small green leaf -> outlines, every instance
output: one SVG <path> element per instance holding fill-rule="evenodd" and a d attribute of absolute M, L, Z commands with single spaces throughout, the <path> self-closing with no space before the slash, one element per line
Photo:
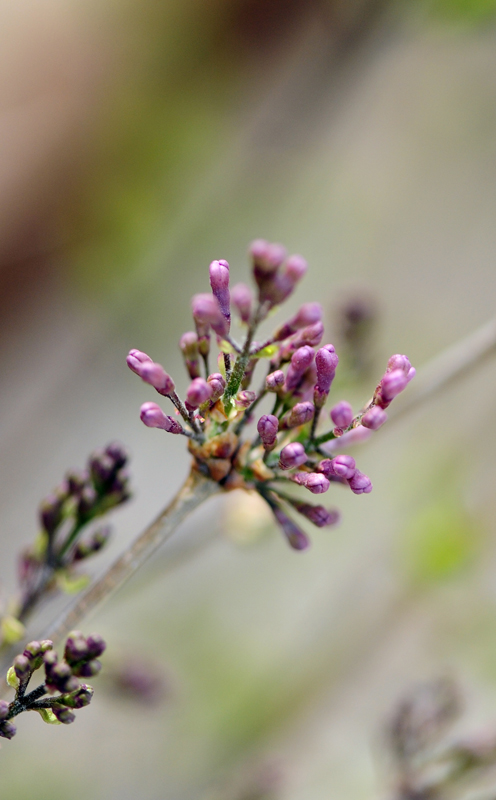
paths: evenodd
<path fill-rule="evenodd" d="M 270 358 L 277 353 L 279 348 L 277 344 L 272 344 L 267 346 L 257 353 L 253 357 L 258 359 L 263 358 Z"/>
<path fill-rule="evenodd" d="M 53 724 L 58 725 L 62 724 L 56 717 L 51 709 L 34 709 L 39 713 L 43 721 L 48 724 Z"/>
<path fill-rule="evenodd" d="M 3 641 L 8 644 L 12 644 L 22 639 L 25 634 L 25 626 L 17 619 L 11 615 L 6 615 L 1 620 L 1 632 Z"/>
<path fill-rule="evenodd" d="M 45 556 L 48 544 L 48 535 L 46 531 L 40 531 L 36 537 L 34 542 L 32 551 L 35 558 L 42 561 Z"/>
<path fill-rule="evenodd" d="M 13 666 L 8 669 L 6 678 L 7 684 L 16 690 L 19 686 L 20 681 L 16 674 Z"/>

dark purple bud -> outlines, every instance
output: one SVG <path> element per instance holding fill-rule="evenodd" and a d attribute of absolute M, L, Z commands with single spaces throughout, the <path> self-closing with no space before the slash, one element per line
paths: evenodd
<path fill-rule="evenodd" d="M 115 474 L 115 464 L 112 458 L 102 450 L 98 450 L 91 455 L 88 463 L 92 479 L 97 484 L 103 484 L 108 482 Z"/>
<path fill-rule="evenodd" d="M 80 664 L 76 666 L 72 669 L 73 674 L 79 677 L 88 678 L 93 677 L 99 673 L 101 669 L 101 663 L 97 659 L 93 659 L 85 663 Z"/>
<path fill-rule="evenodd" d="M 68 664 L 64 663 L 53 663 L 54 661 L 52 654 L 56 655 L 52 650 L 44 656 L 46 678 L 45 682 L 48 690 L 52 693 L 58 691 L 63 693 L 75 691 L 79 687 L 79 683 L 75 677 L 73 677 L 72 671 Z"/>
<path fill-rule="evenodd" d="M 212 261 L 209 267 L 210 281 L 212 292 L 218 302 L 222 314 L 225 320 L 227 327 L 227 332 L 229 331 L 231 318 L 230 311 L 229 274 L 229 263 L 224 260 Z"/>
<path fill-rule="evenodd" d="M 333 348 L 332 350 L 328 349 L 333 345 L 329 345 L 323 347 L 318 350 L 315 359 L 317 374 L 317 381 L 316 388 L 319 394 L 327 396 L 334 378 L 339 359 Z"/>
<path fill-rule="evenodd" d="M 235 403 L 236 407 L 243 409 L 248 409 L 257 398 L 257 393 L 249 390 L 244 390 L 239 392 L 235 399 Z"/>
<path fill-rule="evenodd" d="M 381 384 L 380 393 L 383 403 L 389 404 L 395 397 L 403 391 L 408 383 L 408 378 L 404 371 L 399 369 L 397 369 L 385 374 L 382 379 Z"/>
<path fill-rule="evenodd" d="M 173 379 L 168 374 L 160 364 L 151 361 L 145 363 L 142 368 L 140 377 L 146 382 L 156 389 L 156 391 L 165 396 L 168 396 L 173 393 L 175 386 Z"/>
<path fill-rule="evenodd" d="M 320 321 L 322 317 L 322 306 L 318 303 L 307 303 L 302 305 L 296 314 L 286 323 L 277 330 L 274 335 L 274 341 L 281 341 L 287 338 L 298 330 L 307 326 L 312 325 Z"/>
<path fill-rule="evenodd" d="M 199 353 L 198 335 L 194 332 L 186 332 L 181 338 L 179 344 L 189 376 L 193 379 L 200 376 Z"/>
<path fill-rule="evenodd" d="M 53 713 L 60 723 L 65 724 L 70 724 L 74 722 L 76 718 L 74 714 L 68 708 L 55 706 L 52 709 Z"/>
<path fill-rule="evenodd" d="M 286 421 L 286 427 L 297 427 L 306 424 L 313 418 L 315 410 L 313 403 L 307 401 L 305 402 L 297 403 L 291 410 L 288 415 Z"/>
<path fill-rule="evenodd" d="M 407 356 L 399 354 L 394 354 L 388 361 L 387 368 L 386 372 L 388 373 L 398 369 L 403 371 L 407 376 L 411 368 L 411 364 Z"/>
<path fill-rule="evenodd" d="M 340 428 L 345 428 L 349 426 L 353 419 L 353 411 L 351 405 L 346 401 L 340 401 L 331 409 L 330 416 L 335 425 Z"/>
<path fill-rule="evenodd" d="M 190 410 L 194 410 L 209 400 L 212 394 L 212 386 L 202 378 L 195 378 L 188 388 L 186 395 L 186 407 Z"/>
<path fill-rule="evenodd" d="M 152 360 L 147 354 L 143 352 L 136 349 L 130 350 L 126 360 L 128 366 L 132 371 L 141 376 L 142 365 L 147 362 L 151 362 Z"/>
<path fill-rule="evenodd" d="M 78 496 L 86 484 L 87 485 L 89 481 L 89 474 L 87 470 L 72 470 L 67 473 L 65 478 L 69 493 Z"/>
<path fill-rule="evenodd" d="M 126 449 L 121 443 L 117 442 L 111 442 L 105 449 L 106 454 L 112 458 L 114 465 L 116 469 L 121 469 L 127 462 L 129 458 L 129 455 Z"/>
<path fill-rule="evenodd" d="M 222 313 L 218 302 L 216 298 L 209 294 L 196 294 L 192 299 L 192 312 L 197 328 L 198 337 L 204 336 L 208 334 L 209 325 L 221 337 L 226 335 L 229 331 L 229 327 L 225 318 Z"/>
<path fill-rule="evenodd" d="M 340 455 L 332 459 L 326 459 L 320 462 L 317 468 L 322 473 L 328 478 L 332 477 L 347 480 L 352 478 L 356 471 L 355 460 L 354 458 L 348 455 Z"/>
<path fill-rule="evenodd" d="M 281 370 L 277 370 L 267 375 L 265 385 L 267 391 L 273 392 L 277 392 L 282 386 L 284 384 L 285 378 L 284 372 Z"/>
<path fill-rule="evenodd" d="M 44 654 L 53 648 L 53 642 L 50 640 L 44 640 L 40 642 L 34 641 L 27 644 L 22 655 L 28 659 L 30 668 L 33 671 L 38 669 L 42 664 L 44 660 Z"/>
<path fill-rule="evenodd" d="M 5 719 L 9 713 L 10 709 L 10 704 L 6 701 L 2 699 L 0 699 L 0 721 L 6 720 Z"/>
<path fill-rule="evenodd" d="M 8 739 L 12 739 L 15 735 L 17 731 L 17 729 L 15 725 L 9 721 L 5 721 L 0 723 L 0 737 Z"/>
<path fill-rule="evenodd" d="M 361 419 L 361 424 L 366 428 L 373 430 L 378 430 L 387 420 L 387 413 L 383 409 L 378 406 L 374 406 L 366 412 Z"/>
<path fill-rule="evenodd" d="M 296 442 L 287 445 L 281 450 L 279 463 L 279 467 L 284 470 L 288 470 L 300 466 L 306 462 L 307 457 L 303 444 Z"/>
<path fill-rule="evenodd" d="M 296 501 L 292 501 L 292 504 L 296 510 L 310 520 L 315 525 L 320 528 L 334 525 L 338 523 L 340 519 L 340 512 L 336 509 L 327 509 L 322 506 L 314 506 L 310 504 L 300 503 Z"/>
<path fill-rule="evenodd" d="M 270 450 L 274 448 L 277 440 L 277 435 L 279 427 L 279 419 L 274 415 L 270 414 L 268 415 L 264 415 L 258 420 L 257 427 L 258 432 L 263 445 L 266 450 Z"/>
<path fill-rule="evenodd" d="M 86 642 L 90 656 L 93 658 L 99 657 L 106 649 L 106 643 L 102 637 L 98 634 L 92 634 L 87 637 Z"/>
<path fill-rule="evenodd" d="M 240 318 L 243 323 L 248 324 L 250 320 L 252 311 L 252 305 L 253 299 L 251 289 L 246 284 L 240 283 L 234 286 L 231 291 L 231 300 L 238 313 Z"/>
<path fill-rule="evenodd" d="M 330 483 L 323 473 L 313 473 L 301 472 L 291 476 L 291 480 L 304 487 L 314 494 L 324 493 L 329 489 Z"/>
<path fill-rule="evenodd" d="M 59 496 L 54 494 L 50 495 L 40 504 L 39 515 L 40 522 L 45 531 L 50 535 L 54 533 L 62 520 L 62 513 L 64 502 Z"/>
<path fill-rule="evenodd" d="M 79 497 L 78 508 L 78 514 L 83 517 L 88 515 L 94 510 L 98 502 L 98 494 L 92 486 L 87 486 L 82 491 Z"/>
<path fill-rule="evenodd" d="M 152 402 L 147 402 L 142 405 L 140 411 L 140 417 L 143 423 L 148 427 L 159 428 L 173 434 L 178 434 L 182 433 L 182 428 L 180 424 L 170 416 L 166 415 L 158 405 Z"/>
<path fill-rule="evenodd" d="M 93 688 L 87 684 L 83 684 L 75 691 L 69 694 L 64 695 L 60 698 L 60 702 L 65 706 L 70 708 L 79 709 L 89 705 L 92 699 L 94 692 Z"/>
<path fill-rule="evenodd" d="M 307 535 L 285 514 L 281 508 L 273 505 L 272 510 L 288 541 L 288 542 L 293 549 L 301 551 L 307 549 L 310 545 L 310 541 Z"/>
<path fill-rule="evenodd" d="M 64 657 L 67 663 L 71 666 L 89 657 L 89 652 L 86 640 L 80 631 L 72 631 L 69 635 L 66 642 L 64 653 Z"/>
<path fill-rule="evenodd" d="M 21 680 L 27 677 L 31 673 L 30 663 L 29 659 L 23 655 L 19 655 L 14 658 L 13 665 L 16 676 Z"/>
<path fill-rule="evenodd" d="M 226 386 L 226 382 L 223 376 L 219 373 L 213 373 L 207 377 L 207 382 L 211 388 L 212 393 L 211 394 L 210 399 L 212 403 L 215 403 L 223 394 Z"/>
<path fill-rule="evenodd" d="M 352 478 L 348 482 L 351 489 L 355 494 L 370 493 L 373 487 L 370 478 L 361 472 L 357 468 Z"/>

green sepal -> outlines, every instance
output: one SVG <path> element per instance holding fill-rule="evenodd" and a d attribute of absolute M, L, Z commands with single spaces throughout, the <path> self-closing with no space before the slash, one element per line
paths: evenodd
<path fill-rule="evenodd" d="M 17 690 L 19 686 L 20 681 L 16 674 L 13 666 L 9 668 L 7 673 L 6 680 L 7 684 L 13 688 Z"/>
<path fill-rule="evenodd" d="M 218 349 L 219 349 L 221 353 L 232 354 L 236 352 L 235 350 L 229 342 L 223 339 L 219 339 L 218 342 Z"/>
<path fill-rule="evenodd" d="M 270 358 L 278 352 L 279 348 L 278 344 L 272 344 L 267 346 L 251 357 L 258 359 L 263 358 Z"/>
<path fill-rule="evenodd" d="M 65 570 L 61 570 L 56 573 L 56 582 L 60 590 L 67 594 L 76 594 L 86 588 L 90 581 L 90 577 L 87 575 L 72 575 Z"/>
<path fill-rule="evenodd" d="M 42 708 L 40 709 L 32 709 L 38 712 L 44 722 L 48 724 L 58 725 L 62 724 L 57 718 L 51 709 Z"/>

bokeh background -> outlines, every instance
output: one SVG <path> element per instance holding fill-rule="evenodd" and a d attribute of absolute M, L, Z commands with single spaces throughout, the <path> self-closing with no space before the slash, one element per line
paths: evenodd
<path fill-rule="evenodd" d="M 113 546 L 91 566 L 96 574 L 154 516 L 181 484 L 189 465 L 182 443 L 141 426 L 137 409 L 151 394 L 124 366 L 129 347 L 147 350 L 175 376 L 182 375 L 177 340 L 190 327 L 189 296 L 208 289 L 208 262 L 227 257 L 235 281 L 248 279 L 247 244 L 257 236 L 280 242 L 309 259 L 311 269 L 291 304 L 317 299 L 325 304 L 328 339 L 340 341 L 339 311 L 349 298 L 365 298 L 375 316 L 366 350 L 370 373 L 345 371 L 336 389 L 359 405 L 369 394 L 392 352 L 406 352 L 417 367 L 494 315 L 496 230 L 496 3 L 492 0 L 124 0 L 17 0 L 0 3 L 0 559 L 3 598 L 14 590 L 16 552 L 36 534 L 36 505 L 70 466 L 82 466 L 90 450 L 117 437 L 131 449 L 135 499 L 116 514 Z M 344 517 L 339 528 L 314 532 L 311 551 L 294 554 L 258 507 L 241 505 L 242 498 L 216 499 L 194 516 L 169 545 L 84 626 L 101 632 L 109 642 L 107 677 L 102 676 L 93 705 L 70 727 L 45 727 L 35 714 L 20 718 L 18 737 L 0 750 L 2 799 L 189 800 L 383 800 L 390 790 L 380 731 L 398 697 L 416 681 L 449 673 L 459 681 L 466 698 L 468 731 L 480 724 L 496 727 L 495 363 L 489 362 L 440 396 L 382 430 L 355 456 L 375 485 L 371 496 L 334 491 Z M 148 673 L 145 693 L 125 691 L 122 663 Z"/>

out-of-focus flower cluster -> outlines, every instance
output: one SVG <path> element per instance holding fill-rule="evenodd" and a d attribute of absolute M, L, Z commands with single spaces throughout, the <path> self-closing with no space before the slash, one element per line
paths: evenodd
<path fill-rule="evenodd" d="M 75 719 L 74 711 L 88 705 L 91 701 L 94 690 L 89 684 L 79 682 L 78 678 L 86 678 L 96 676 L 102 667 L 98 659 L 106 649 L 106 645 L 101 636 L 94 634 L 85 638 L 80 631 L 73 631 L 66 640 L 63 660 L 59 661 L 57 654 L 50 640 L 29 642 L 22 654 L 16 656 L 7 675 L 7 683 L 16 690 L 15 698 L 11 703 L 0 699 L 0 737 L 11 739 L 16 733 L 16 726 L 10 721 L 24 711 L 37 711 L 45 722 L 52 724 L 71 724 Z M 28 694 L 27 690 L 33 673 L 44 667 L 45 678 L 42 684 Z"/>
<path fill-rule="evenodd" d="M 104 449 L 97 450 L 89 457 L 86 469 L 69 471 L 62 483 L 40 504 L 39 519 L 41 530 L 34 544 L 22 552 L 19 561 L 19 579 L 20 593 L 1 620 L 2 640 L 6 642 L 16 641 L 24 635 L 23 622 L 43 597 L 57 587 L 67 591 L 78 591 L 86 581 L 85 576 L 78 575 L 76 568 L 79 563 L 101 550 L 109 540 L 110 526 L 95 527 L 92 523 L 112 509 L 128 500 L 130 496 L 128 472 L 125 468 L 129 456 L 119 443 L 111 443 Z"/>
<path fill-rule="evenodd" d="M 157 403 L 145 402 L 140 409 L 144 425 L 187 437 L 195 469 L 228 490 L 239 488 L 257 491 L 268 504 L 292 548 L 303 550 L 310 544 L 307 535 L 287 512 L 291 508 L 321 528 L 338 522 L 338 511 L 313 504 L 286 492 L 295 484 L 314 494 L 325 494 L 333 482 L 346 485 L 356 494 L 368 494 L 372 489 L 371 480 L 358 469 L 352 455 L 331 455 L 339 439 L 339 448 L 367 438 L 387 421 L 387 407 L 416 374 L 406 355 L 392 355 L 370 401 L 356 414 L 345 399 L 334 404 L 330 410 L 331 429 L 323 432 L 324 412 L 339 360 L 333 344 L 321 344 L 325 334 L 320 303 L 305 303 L 264 341 L 254 339 L 258 328 L 272 310 L 286 300 L 307 271 L 307 262 L 299 255 L 288 256 L 283 246 L 258 239 L 249 247 L 256 293 L 242 282 L 230 288 L 230 267 L 226 260 L 213 261 L 209 268 L 211 292 L 192 297 L 192 313 L 195 330 L 184 333 L 179 341 L 190 383 L 183 399 L 177 394 L 174 379 L 145 353 L 134 348 L 127 356 L 128 367 L 174 405 L 173 415 L 167 415 Z M 242 343 L 231 336 L 231 308 L 235 311 L 245 332 Z M 259 361 L 266 363 L 264 379 L 256 392 L 250 387 Z M 211 373 L 213 336 L 218 348 L 215 371 Z M 272 400 L 271 413 L 260 413 L 259 403 Z M 247 436 L 245 428 L 250 422 L 256 426 L 256 435 Z"/>

